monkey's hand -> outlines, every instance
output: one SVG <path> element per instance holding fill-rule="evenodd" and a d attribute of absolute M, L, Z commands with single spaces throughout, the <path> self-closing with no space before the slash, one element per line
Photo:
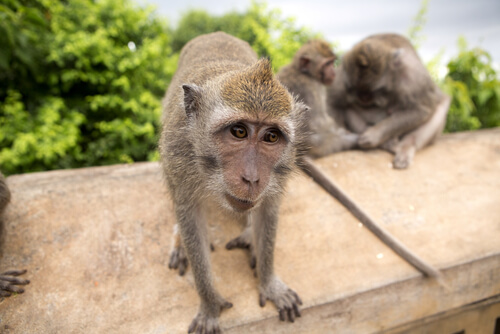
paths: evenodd
<path fill-rule="evenodd" d="M 30 283 L 30 281 L 25 279 L 21 279 L 16 277 L 24 274 L 28 271 L 24 270 L 14 270 L 8 271 L 0 275 L 0 297 L 7 297 L 11 296 L 11 293 L 23 293 L 25 290 L 17 285 L 25 285 Z"/>
<path fill-rule="evenodd" d="M 178 269 L 179 271 L 179 275 L 182 276 L 184 275 L 188 266 L 188 259 L 186 253 L 182 244 L 178 243 L 171 252 L 169 264 L 169 269 Z"/>
<path fill-rule="evenodd" d="M 220 313 L 224 309 L 230 308 L 234 305 L 219 296 L 216 301 L 215 301 L 209 305 L 201 305 L 198 313 L 189 326 L 188 333 L 197 333 L 216 334 L 220 334 L 221 332 L 218 321 Z"/>
<path fill-rule="evenodd" d="M 361 134 L 358 140 L 358 145 L 362 148 L 374 148 L 379 146 L 382 142 L 382 138 L 381 133 L 377 128 L 372 126 L 373 127 L 369 127 L 366 131 Z"/>
<path fill-rule="evenodd" d="M 265 306 L 266 300 L 272 300 L 278 309 L 280 320 L 283 321 L 287 320 L 294 323 L 295 318 L 301 316 L 298 305 L 302 305 L 302 301 L 295 291 L 291 289 L 277 277 L 273 277 L 268 285 L 260 287 L 259 303 L 261 307 Z"/>

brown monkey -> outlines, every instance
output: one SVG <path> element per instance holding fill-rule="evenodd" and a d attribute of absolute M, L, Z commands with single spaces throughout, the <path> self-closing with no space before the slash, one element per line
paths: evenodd
<path fill-rule="evenodd" d="M 6 297 L 11 296 L 11 292 L 18 293 L 23 293 L 25 289 L 23 289 L 17 285 L 25 285 L 29 283 L 29 280 L 22 279 L 15 277 L 26 273 L 26 270 L 13 270 L 11 271 L 7 271 L 0 275 L 0 297 Z M 11 196 L 10 191 L 6 183 L 4 175 L 0 171 L 0 223 L 3 223 L 3 214 L 7 205 L 10 201 Z"/>
<path fill-rule="evenodd" d="M 322 40 L 311 40 L 300 48 L 295 55 L 291 64 L 285 66 L 278 72 L 277 77 L 289 90 L 293 94 L 297 95 L 312 110 L 308 114 L 307 125 L 310 132 L 309 143 L 310 148 L 308 154 L 314 158 L 325 156 L 339 151 L 353 148 L 356 144 L 358 139 L 358 135 L 350 132 L 338 126 L 328 112 L 327 97 L 327 86 L 331 85 L 334 80 L 335 75 L 334 62 L 336 57 L 327 42 Z"/>
<path fill-rule="evenodd" d="M 160 142 L 161 160 L 169 191 L 173 200 L 181 242 L 176 245 L 171 258 L 170 267 L 178 267 L 179 263 L 187 264 L 185 254 L 192 268 L 196 287 L 202 303 L 187 332 L 220 333 L 218 320 L 221 310 L 232 306 L 214 287 L 211 271 L 205 214 L 208 207 L 216 203 L 237 219 L 247 220 L 249 234 L 257 262 L 256 268 L 259 279 L 260 305 L 264 306 L 266 300 L 271 300 L 278 308 L 281 320 L 294 321 L 300 314 L 298 305 L 303 304 L 297 294 L 283 283 L 274 272 L 273 257 L 279 207 L 286 181 L 305 150 L 305 141 L 301 126 L 307 107 L 296 101 L 273 75 L 269 61 L 265 59 L 258 60 L 255 53 L 247 43 L 224 33 L 219 32 L 198 37 L 189 42 L 181 52 L 178 69 L 167 91 L 164 103 L 163 127 Z"/>
<path fill-rule="evenodd" d="M 402 169 L 409 166 L 416 151 L 431 143 L 443 131 L 450 102 L 450 98 L 441 91 L 431 78 L 412 45 L 405 37 L 395 34 L 380 34 L 368 37 L 357 44 L 343 56 L 343 62 L 331 91 L 335 114 L 343 113 L 348 128 L 360 135 L 358 143 L 361 148 L 372 148 L 381 147 L 395 154 L 393 168 Z"/>

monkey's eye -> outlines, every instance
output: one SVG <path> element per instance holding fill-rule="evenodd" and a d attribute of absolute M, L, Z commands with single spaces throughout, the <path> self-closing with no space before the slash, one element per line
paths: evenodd
<path fill-rule="evenodd" d="M 233 136 L 240 139 L 247 137 L 247 132 L 246 128 L 240 125 L 233 125 L 235 126 L 231 127 L 230 131 Z"/>
<path fill-rule="evenodd" d="M 267 132 L 266 133 L 264 137 L 264 141 L 271 143 L 276 143 L 279 139 L 280 135 L 278 131 L 276 130 L 271 130 Z"/>

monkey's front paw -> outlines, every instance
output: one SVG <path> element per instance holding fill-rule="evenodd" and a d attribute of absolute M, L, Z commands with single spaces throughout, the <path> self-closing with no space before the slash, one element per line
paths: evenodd
<path fill-rule="evenodd" d="M 381 143 L 381 139 L 378 130 L 371 127 L 372 128 L 368 128 L 365 132 L 360 135 L 358 141 L 358 145 L 362 148 L 373 148 L 378 147 Z"/>
<path fill-rule="evenodd" d="M 11 296 L 11 293 L 23 293 L 25 290 L 17 285 L 25 285 L 30 283 L 30 281 L 26 279 L 21 279 L 17 277 L 26 273 L 26 270 L 13 270 L 11 271 L 7 271 L 0 275 L 0 297 L 7 297 Z"/>
<path fill-rule="evenodd" d="M 188 266 L 188 261 L 183 245 L 179 245 L 175 247 L 171 253 L 169 263 L 169 268 L 172 269 L 178 269 L 179 271 L 179 275 L 182 276 L 184 275 Z"/>
<path fill-rule="evenodd" d="M 296 292 L 291 289 L 278 278 L 274 278 L 269 285 L 260 289 L 259 303 L 262 308 L 265 304 L 267 300 L 272 300 L 278 309 L 280 320 L 283 321 L 287 320 L 294 323 L 295 318 L 301 316 L 299 306 L 303 304 Z"/>
<path fill-rule="evenodd" d="M 206 308 L 202 307 L 198 314 L 193 320 L 189 326 L 188 333 L 194 333 L 196 330 L 196 333 L 216 334 L 220 334 L 221 332 L 218 321 L 220 313 L 223 309 L 230 308 L 232 307 L 232 304 L 228 302 L 221 298 L 221 300 L 210 306 Z"/>

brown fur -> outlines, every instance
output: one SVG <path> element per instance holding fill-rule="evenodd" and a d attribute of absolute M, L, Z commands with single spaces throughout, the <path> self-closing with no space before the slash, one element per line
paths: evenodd
<path fill-rule="evenodd" d="M 4 176 L 0 171 L 0 216 L 2 215 L 7 205 L 10 201 L 11 195 Z"/>
<path fill-rule="evenodd" d="M 287 87 L 289 91 L 295 95 L 311 108 L 308 114 L 306 131 L 311 132 L 308 143 L 309 149 L 308 154 L 315 158 L 320 157 L 343 150 L 352 148 L 356 143 L 357 139 L 357 135 L 353 134 L 338 126 L 328 112 L 327 95 L 327 85 L 323 82 L 325 66 L 329 66 L 329 70 L 334 74 L 333 63 L 335 55 L 326 41 L 318 40 L 312 40 L 301 47 L 294 56 L 292 63 L 283 67 L 277 74 L 278 79 Z"/>
<path fill-rule="evenodd" d="M 332 112 L 335 119 L 346 124 L 349 129 L 360 134 L 358 145 L 363 148 L 384 148 L 396 154 L 394 168 L 406 168 L 410 164 L 415 151 L 430 143 L 443 128 L 449 103 L 449 99 L 435 84 L 408 40 L 402 36 L 394 34 L 381 34 L 371 36 L 361 41 L 344 55 L 342 64 L 330 93 L 330 102 L 333 106 Z M 423 130 L 415 131 L 423 126 Z M 418 138 L 413 137 L 418 134 Z"/>
<path fill-rule="evenodd" d="M 301 304 L 300 298 L 274 274 L 273 256 L 280 201 L 289 175 L 300 161 L 304 151 L 305 136 L 301 125 L 305 117 L 306 107 L 295 100 L 273 75 L 269 61 L 265 59 L 259 60 L 248 44 L 229 35 L 219 32 L 198 37 L 189 42 L 181 52 L 178 69 L 167 91 L 164 102 L 163 127 L 160 142 L 161 161 L 168 188 L 174 203 L 180 239 L 176 239 L 169 266 L 183 274 L 189 261 L 193 272 L 195 283 L 201 302 L 198 314 L 189 327 L 188 333 L 199 332 L 216 333 L 220 331 L 218 320 L 221 310 L 232 306 L 215 289 L 210 268 L 209 245 L 206 223 L 207 208 L 218 204 L 230 216 L 247 222 L 246 242 L 251 243 L 259 279 L 260 303 L 263 307 L 266 300 L 272 300 L 280 312 L 280 318 L 285 315 L 292 322 L 300 313 L 297 306 Z"/>

